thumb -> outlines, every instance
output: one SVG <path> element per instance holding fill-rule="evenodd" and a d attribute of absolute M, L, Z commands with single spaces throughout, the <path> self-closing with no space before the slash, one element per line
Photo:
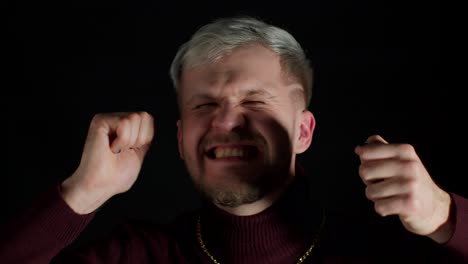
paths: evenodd
<path fill-rule="evenodd" d="M 367 146 L 372 145 L 385 144 L 389 144 L 383 137 L 377 134 L 375 134 L 370 136 L 369 136 L 364 143 L 362 143 L 355 147 L 354 151 L 357 155 L 361 156 L 362 152 L 363 154 L 364 149 L 367 149 L 366 145 Z"/>
<path fill-rule="evenodd" d="M 379 135 L 370 135 L 372 136 L 368 137 L 366 141 L 365 142 L 365 143 L 370 144 L 388 144 L 388 143 L 384 138 Z"/>

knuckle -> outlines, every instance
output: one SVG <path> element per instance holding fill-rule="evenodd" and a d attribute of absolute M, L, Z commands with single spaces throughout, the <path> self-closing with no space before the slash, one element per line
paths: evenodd
<path fill-rule="evenodd" d="M 418 162 L 417 162 L 413 160 L 409 160 L 402 163 L 401 168 L 402 166 L 402 172 L 404 175 L 411 176 L 416 174 L 418 170 L 418 166 L 419 166 Z"/>
<path fill-rule="evenodd" d="M 365 194 L 367 198 L 367 199 L 372 200 L 374 198 L 373 189 L 372 191 L 371 187 L 367 187 L 365 190 Z"/>
<path fill-rule="evenodd" d="M 144 137 L 140 135 L 140 137 L 139 135 L 136 141 L 135 144 L 137 147 L 140 147 L 146 144 L 146 141 Z"/>
<path fill-rule="evenodd" d="M 137 113 L 130 113 L 127 117 L 129 121 L 134 122 L 139 122 L 140 118 L 140 115 Z"/>
<path fill-rule="evenodd" d="M 102 126 L 105 121 L 104 115 L 100 113 L 94 115 L 91 121 L 92 124 L 96 126 Z"/>
<path fill-rule="evenodd" d="M 374 207 L 375 213 L 376 211 L 379 215 L 384 216 L 385 216 L 386 210 L 386 206 L 382 203 L 376 202 L 375 204 L 374 202 Z"/>
<path fill-rule="evenodd" d="M 119 122 L 117 129 L 117 132 L 119 136 L 122 139 L 128 140 L 127 139 L 130 135 L 131 124 L 129 119 L 125 118 L 122 118 Z"/>
<path fill-rule="evenodd" d="M 407 189 L 410 194 L 416 193 L 418 188 L 418 182 L 414 179 L 408 179 L 406 182 Z"/>
<path fill-rule="evenodd" d="M 153 119 L 152 115 L 145 111 L 141 111 L 140 113 L 139 111 L 139 114 L 142 119 L 151 120 Z"/>
<path fill-rule="evenodd" d="M 130 125 L 130 120 L 128 118 L 124 117 L 125 118 L 121 118 L 119 121 L 119 125 L 118 127 L 122 129 L 127 129 Z"/>
<path fill-rule="evenodd" d="M 359 167 L 359 175 L 364 178 L 365 178 L 365 177 L 368 173 L 368 167 L 363 164 L 362 163 Z"/>
<path fill-rule="evenodd" d="M 399 147 L 398 146 L 400 152 L 403 153 L 407 154 L 414 153 L 415 151 L 414 147 L 412 145 L 408 144 L 400 144 Z"/>
<path fill-rule="evenodd" d="M 417 211 L 420 206 L 420 204 L 413 194 L 410 194 L 405 198 L 404 203 L 404 208 L 407 210 L 405 211 L 412 212 Z"/>
<path fill-rule="evenodd" d="M 108 117 L 104 114 L 97 114 L 95 115 L 94 115 L 89 125 L 90 132 L 91 131 L 107 131 L 108 126 L 109 128 L 109 124 Z"/>
<path fill-rule="evenodd" d="M 140 116 L 141 116 L 141 122 L 144 122 L 146 126 L 147 125 L 150 129 L 154 126 L 154 119 L 152 115 L 146 112 L 142 112 Z"/>

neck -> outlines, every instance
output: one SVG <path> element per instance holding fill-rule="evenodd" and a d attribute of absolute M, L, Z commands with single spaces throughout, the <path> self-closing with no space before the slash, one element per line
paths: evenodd
<path fill-rule="evenodd" d="M 261 211 L 257 208 L 258 213 L 253 215 L 236 215 L 213 204 L 207 204 L 200 213 L 200 236 L 202 237 L 204 246 L 215 259 L 222 262 L 237 263 L 256 263 L 260 264 L 273 263 L 293 263 L 301 257 L 307 249 L 311 247 L 319 229 L 321 218 L 320 206 L 310 196 L 308 185 L 305 179 L 297 177 L 286 185 L 289 190 L 277 191 L 281 196 L 276 199 L 275 203 Z M 255 208 L 251 206 L 238 211 L 245 214 L 249 209 L 253 212 Z"/>
<path fill-rule="evenodd" d="M 223 206 L 218 204 L 215 204 L 217 207 L 233 215 L 240 216 L 247 216 L 257 214 L 265 210 L 270 207 L 282 196 L 285 191 L 289 186 L 294 177 L 295 176 L 289 177 L 286 183 L 281 185 L 279 189 L 278 187 L 275 191 L 271 192 L 260 199 L 252 203 L 244 204 L 234 207 Z"/>

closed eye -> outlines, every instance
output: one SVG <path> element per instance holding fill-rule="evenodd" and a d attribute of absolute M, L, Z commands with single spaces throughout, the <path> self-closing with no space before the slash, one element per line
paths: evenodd
<path fill-rule="evenodd" d="M 206 107 L 213 107 L 217 106 L 217 103 L 213 102 L 208 102 L 210 103 L 206 103 L 200 104 L 195 106 L 194 109 L 198 109 Z"/>
<path fill-rule="evenodd" d="M 258 105 L 265 104 L 265 102 L 261 101 L 244 101 L 243 104 L 246 105 Z"/>

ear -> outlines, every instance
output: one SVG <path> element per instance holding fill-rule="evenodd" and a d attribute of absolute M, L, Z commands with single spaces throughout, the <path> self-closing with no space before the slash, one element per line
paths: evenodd
<path fill-rule="evenodd" d="M 176 122 L 177 128 L 177 135 L 178 145 L 179 155 L 182 160 L 184 160 L 184 158 L 182 146 L 182 127 L 181 120 L 177 120 L 177 124 Z"/>
<path fill-rule="evenodd" d="M 298 154 L 305 152 L 309 147 L 311 145 L 314 129 L 316 124 L 315 119 L 313 115 L 310 111 L 306 110 L 304 110 L 301 114 L 301 118 L 300 122 L 298 140 L 296 146 L 295 153 Z"/>

